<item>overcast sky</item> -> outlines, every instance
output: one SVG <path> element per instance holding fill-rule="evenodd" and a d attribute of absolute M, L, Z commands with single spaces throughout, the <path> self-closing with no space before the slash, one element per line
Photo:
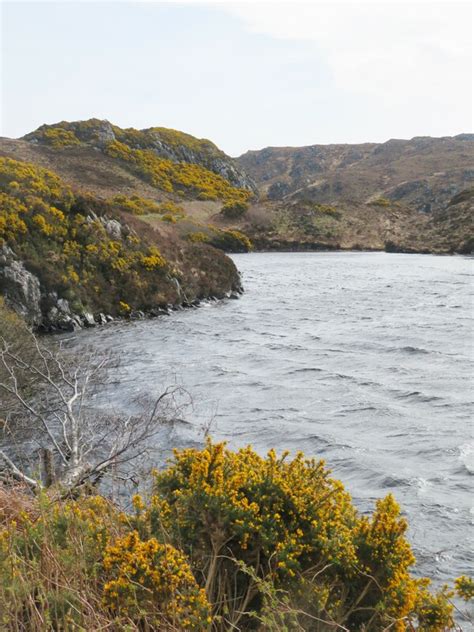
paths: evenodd
<path fill-rule="evenodd" d="M 232 156 L 269 145 L 306 145 L 318 143 L 380 141 L 424 135 L 440 136 L 472 131 L 472 12 L 471 3 L 395 2 L 308 3 L 254 2 L 240 3 L 76 2 L 2 2 L 2 92 L 1 135 L 19 137 L 43 123 L 100 117 L 125 127 L 167 126 L 211 139 Z"/>

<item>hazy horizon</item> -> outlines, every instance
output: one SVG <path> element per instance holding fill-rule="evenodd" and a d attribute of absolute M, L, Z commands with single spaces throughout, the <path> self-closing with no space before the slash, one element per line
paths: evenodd
<path fill-rule="evenodd" d="M 64 2 L 3 2 L 2 7 L 2 100 L 1 135 L 17 138 L 46 123 L 93 118 L 106 119 L 121 127 L 144 128 L 163 125 L 212 141 L 232 156 L 267 147 L 293 147 L 313 145 L 377 143 L 420 136 L 447 137 L 472 132 L 471 11 L 470 3 L 356 3 L 240 3 Z"/>

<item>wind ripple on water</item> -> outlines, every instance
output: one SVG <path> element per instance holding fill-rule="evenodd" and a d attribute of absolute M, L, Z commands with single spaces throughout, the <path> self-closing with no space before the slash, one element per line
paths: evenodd
<path fill-rule="evenodd" d="M 376 499 L 392 491 L 409 517 L 410 535 L 418 560 L 418 572 L 434 575 L 444 581 L 469 571 L 472 560 L 469 543 L 474 464 L 474 444 L 472 434 L 472 351 L 471 286 L 472 260 L 468 258 L 374 253 L 237 254 L 234 258 L 243 275 L 246 292 L 239 301 L 215 304 L 206 309 L 183 311 L 169 318 L 113 326 L 77 334 L 74 345 L 118 349 L 123 360 L 111 383 L 108 400 L 125 409 L 140 391 L 152 397 L 176 379 L 189 391 L 195 403 L 186 424 L 179 424 L 163 438 L 160 455 L 171 446 L 200 445 L 200 428 L 212 418 L 214 438 L 226 438 L 234 448 L 252 442 L 258 450 L 277 449 L 303 450 L 308 454 L 323 457 L 351 491 L 361 511 L 370 512 Z"/>

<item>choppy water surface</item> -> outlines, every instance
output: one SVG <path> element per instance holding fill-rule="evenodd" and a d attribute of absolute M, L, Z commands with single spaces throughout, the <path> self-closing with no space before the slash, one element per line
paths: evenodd
<path fill-rule="evenodd" d="M 372 510 L 375 499 L 393 491 L 410 520 L 410 537 L 418 557 L 418 570 L 444 580 L 469 571 L 472 563 L 472 524 L 473 458 L 471 393 L 472 383 L 472 300 L 471 287 L 472 258 L 374 253 L 277 253 L 237 255 L 234 259 L 243 276 L 246 292 L 240 300 L 179 312 L 170 317 L 117 325 L 78 334 L 75 344 L 111 348 L 121 353 L 122 361 L 109 395 L 116 407 L 127 408 L 137 393 L 158 394 L 165 385 L 176 380 L 188 389 L 194 400 L 194 410 L 163 441 L 179 446 L 192 445 L 201 438 L 200 427 L 213 419 L 212 436 L 228 439 L 233 447 L 251 443 L 262 452 L 270 448 L 298 450 L 325 458 L 336 476 L 347 485 L 361 511 Z"/>

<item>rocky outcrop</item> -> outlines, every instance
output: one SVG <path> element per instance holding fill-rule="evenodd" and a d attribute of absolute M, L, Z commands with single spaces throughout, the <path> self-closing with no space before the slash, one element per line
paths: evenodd
<path fill-rule="evenodd" d="M 453 195 L 474 185 L 474 172 L 471 166 L 474 162 L 474 134 L 461 134 L 455 137 L 416 137 L 409 140 L 392 139 L 384 143 L 316 145 L 304 147 L 272 147 L 257 151 L 250 151 L 237 158 L 238 165 L 257 182 L 260 192 L 267 195 L 269 199 L 286 201 L 297 199 L 311 200 L 318 203 L 333 204 L 348 202 L 364 203 L 376 198 L 386 198 L 403 204 L 418 212 L 430 213 L 442 210 Z"/>
<path fill-rule="evenodd" d="M 23 263 L 5 243 L 0 249 L 0 292 L 9 306 L 24 319 L 26 323 L 36 329 L 47 331 L 73 331 L 84 326 L 95 326 L 96 322 L 93 316 L 89 314 L 73 314 L 66 298 L 59 298 L 56 292 L 45 294 L 41 287 L 40 281 L 36 275 L 26 269 Z"/>
<path fill-rule="evenodd" d="M 43 125 L 35 131 L 25 135 L 23 139 L 36 144 L 50 144 L 55 142 L 51 140 L 51 131 L 57 130 L 71 134 L 71 139 L 73 146 L 77 143 L 91 146 L 99 150 L 105 150 L 108 144 L 116 140 L 125 143 L 134 149 L 147 150 L 153 151 L 158 157 L 170 160 L 177 163 L 182 162 L 199 165 L 219 175 L 229 181 L 231 185 L 257 193 L 257 186 L 250 176 L 240 167 L 237 162 L 227 155 L 211 142 L 205 139 L 198 139 L 190 135 L 170 129 L 154 127 L 143 130 L 123 129 L 113 125 L 108 120 L 91 119 L 87 121 L 68 122 L 64 121 L 53 125 Z"/>
<path fill-rule="evenodd" d="M 32 326 L 37 326 L 41 324 L 42 320 L 40 283 L 38 278 L 30 272 L 26 270 L 22 262 L 18 260 L 13 252 L 5 243 L 0 249 L 0 291 L 5 298 L 6 302 Z"/>
<path fill-rule="evenodd" d="M 75 312 L 66 298 L 58 296 L 57 291 L 47 292 L 41 286 L 40 280 L 31 272 L 26 269 L 23 263 L 5 243 L 0 249 L 0 295 L 4 296 L 6 303 L 34 329 L 46 333 L 72 332 L 85 328 L 90 328 L 109 323 L 118 318 L 102 312 L 95 313 L 85 310 Z M 224 299 L 237 299 L 243 292 L 239 276 L 237 276 L 230 290 L 224 290 L 200 299 L 188 300 L 185 294 L 180 295 L 176 303 L 171 303 L 165 307 L 154 307 L 147 310 L 133 310 L 123 318 L 137 320 L 149 317 L 167 316 L 175 310 L 190 308 L 196 308 L 206 303 Z M 116 221 L 121 230 L 122 225 Z"/>

